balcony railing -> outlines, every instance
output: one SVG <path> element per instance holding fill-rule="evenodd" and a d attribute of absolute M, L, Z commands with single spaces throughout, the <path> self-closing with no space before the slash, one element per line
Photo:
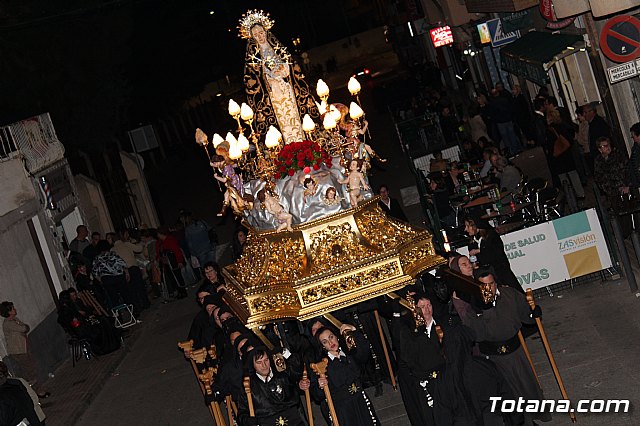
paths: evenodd
<path fill-rule="evenodd" d="M 25 166 L 28 172 L 34 174 L 46 167 L 60 160 L 64 157 L 64 148 L 62 144 L 58 139 L 49 114 L 45 113 L 40 115 L 11 124 L 6 126 L 0 127 L 0 162 L 18 156 L 22 156 L 25 161 Z"/>

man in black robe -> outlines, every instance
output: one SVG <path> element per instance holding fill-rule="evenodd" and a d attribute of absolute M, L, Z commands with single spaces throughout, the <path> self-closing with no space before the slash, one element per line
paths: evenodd
<path fill-rule="evenodd" d="M 193 320 L 191 327 L 189 331 L 188 340 L 193 340 L 193 349 L 197 349 L 210 346 L 215 344 L 220 354 L 224 344 L 224 336 L 220 327 L 217 326 L 212 314 L 215 309 L 221 306 L 226 306 L 217 294 L 210 294 L 203 297 L 201 303 L 202 307 L 200 311 Z M 185 357 L 189 356 L 189 352 L 185 352 Z M 199 291 L 199 295 L 205 293 Z"/>
<path fill-rule="evenodd" d="M 493 274 L 487 271 L 479 273 L 478 280 L 489 285 L 493 296 L 493 302 L 483 307 L 477 315 L 468 303 L 454 297 L 454 304 L 463 323 L 474 331 L 479 347 L 480 353 L 495 363 L 498 369 L 503 375 L 516 397 L 521 397 L 527 400 L 540 400 L 544 399 L 543 395 L 518 339 L 518 332 L 523 324 L 531 324 L 542 314 L 538 305 L 533 312 L 529 307 L 525 296 L 511 287 L 503 286 L 498 287 Z M 551 419 L 550 413 L 525 413 L 525 418 L 530 425 L 532 419 L 547 421 Z"/>
<path fill-rule="evenodd" d="M 390 197 L 388 186 L 385 184 L 379 186 L 378 193 L 380 195 L 380 199 L 377 204 L 390 216 L 408 223 L 408 220 L 401 207 L 399 202 L 395 199 Z"/>
<path fill-rule="evenodd" d="M 440 372 L 444 362 L 433 316 L 433 309 L 430 301 L 427 296 L 421 295 L 416 298 L 417 315 L 421 317 L 424 324 L 417 327 L 413 318 L 408 315 L 401 315 L 400 310 L 396 310 L 392 323 L 391 333 L 396 341 L 396 352 L 399 368 L 398 377 L 402 398 L 410 421 L 413 426 L 429 425 L 435 425 L 433 406 L 438 401 L 434 401 L 434 393 Z"/>
<path fill-rule="evenodd" d="M 239 426 L 262 425 L 306 426 L 307 422 L 300 413 L 300 399 L 295 381 L 290 378 L 290 374 L 294 374 L 295 368 L 292 361 L 285 371 L 279 373 L 271 364 L 271 358 L 264 347 L 256 347 L 247 354 L 249 373 L 250 386 L 255 417 L 250 417 L 247 396 L 243 393 L 238 402 L 238 422 Z"/>

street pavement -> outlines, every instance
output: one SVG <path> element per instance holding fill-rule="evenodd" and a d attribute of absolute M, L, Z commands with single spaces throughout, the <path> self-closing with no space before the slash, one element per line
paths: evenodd
<path fill-rule="evenodd" d="M 190 297 L 164 305 L 157 302 L 142 316 L 143 322 L 132 329 L 125 341 L 127 346 L 113 354 L 88 361 L 83 359 L 73 368 L 70 359 L 57 369 L 56 374 L 47 384 L 53 395 L 43 403 L 48 425 L 211 425 L 212 421 L 189 363 L 185 361 L 176 343 L 185 338 L 191 321 L 197 310 L 194 300 Z M 578 425 L 640 425 L 640 415 L 633 409 L 638 403 L 637 383 L 640 377 L 637 367 L 640 363 L 640 300 L 631 293 L 625 279 L 611 281 L 593 281 L 538 299 L 543 311 L 543 323 L 569 397 L 574 403 L 581 399 L 631 399 L 631 413 L 605 414 L 578 414 Z M 528 338 L 528 345 L 547 400 L 561 398 L 539 336 Z M 386 386 L 383 397 L 371 398 L 383 425 L 409 425 L 403 409 L 399 393 Z M 555 413 L 552 425 L 570 425 L 569 415 Z M 325 424 L 316 410 L 316 425 Z"/>

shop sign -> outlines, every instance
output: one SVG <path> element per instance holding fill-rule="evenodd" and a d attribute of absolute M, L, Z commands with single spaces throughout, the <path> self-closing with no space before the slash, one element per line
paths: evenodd
<path fill-rule="evenodd" d="M 636 60 L 638 61 L 633 61 L 623 64 L 607 68 L 607 71 L 609 78 L 611 84 L 612 84 L 634 77 L 638 74 L 638 65 L 640 64 L 640 60 Z"/>
<path fill-rule="evenodd" d="M 434 28 L 430 30 L 431 38 L 435 48 L 440 47 L 448 45 L 453 44 L 453 37 L 451 29 L 449 26 L 444 26 L 442 27 Z"/>

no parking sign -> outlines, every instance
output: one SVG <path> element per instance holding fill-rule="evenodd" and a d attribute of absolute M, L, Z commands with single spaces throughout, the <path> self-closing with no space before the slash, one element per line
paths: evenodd
<path fill-rule="evenodd" d="M 622 15 L 613 18 L 608 21 L 603 28 L 600 35 L 600 45 L 603 52 L 610 60 L 621 63 L 631 61 L 640 57 L 640 20 L 632 16 L 626 15 Z"/>

